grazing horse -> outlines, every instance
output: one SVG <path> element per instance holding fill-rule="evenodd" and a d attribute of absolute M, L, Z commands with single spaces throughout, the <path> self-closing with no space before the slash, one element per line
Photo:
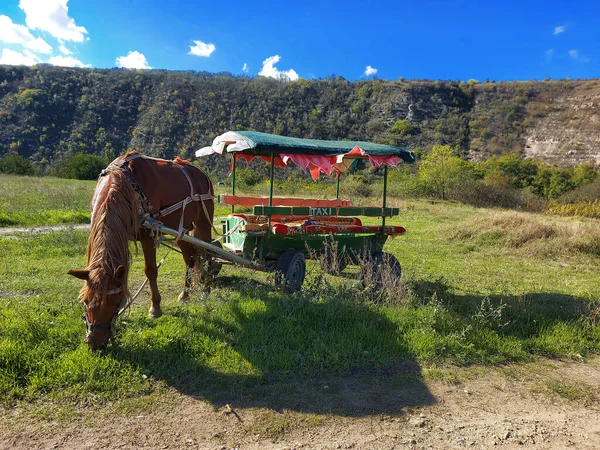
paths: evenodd
<path fill-rule="evenodd" d="M 127 282 L 130 260 L 128 241 L 136 240 L 141 242 L 145 263 L 144 270 L 151 288 L 149 317 L 156 318 L 162 315 L 160 304 L 161 298 L 157 285 L 157 273 L 156 254 L 157 239 L 150 230 L 140 227 L 140 218 L 146 214 L 183 233 L 193 228 L 194 237 L 210 242 L 214 208 L 212 183 L 201 170 L 178 158 L 174 162 L 142 156 L 136 152 L 130 152 L 112 162 L 101 174 L 93 195 L 91 228 L 87 250 L 87 265 L 85 270 L 70 270 L 69 274 L 85 281 L 80 297 L 85 306 L 85 318 L 87 326 L 86 343 L 93 348 L 105 347 L 112 335 L 119 308 L 125 304 L 128 294 Z M 194 265 L 199 272 L 207 256 L 189 243 L 178 241 L 187 268 L 183 290 L 179 296 L 180 302 L 188 299 Z"/>

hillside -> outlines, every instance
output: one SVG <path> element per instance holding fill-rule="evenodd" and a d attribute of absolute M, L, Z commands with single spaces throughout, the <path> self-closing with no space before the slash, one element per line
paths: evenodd
<path fill-rule="evenodd" d="M 209 143 L 218 132 L 234 129 L 250 129 L 293 136 L 326 139 L 358 139 L 397 144 L 425 152 L 434 144 L 448 144 L 458 147 L 465 157 L 476 160 L 509 152 L 529 156 L 561 166 L 572 166 L 584 161 L 600 162 L 600 80 L 487 83 L 442 81 L 369 80 L 350 82 L 341 77 L 310 81 L 284 82 L 262 77 L 249 78 L 220 74 L 189 72 L 76 69 L 41 65 L 36 67 L 0 66 L 0 156 L 15 152 L 28 158 L 42 169 L 55 165 L 70 154 L 82 152 L 112 157 L 130 148 L 143 149 L 147 154 L 161 157 L 190 156 L 194 150 Z M 206 161 L 209 167 L 224 163 Z"/>

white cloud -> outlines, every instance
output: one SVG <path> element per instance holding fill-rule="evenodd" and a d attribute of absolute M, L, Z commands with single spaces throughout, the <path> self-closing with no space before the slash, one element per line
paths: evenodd
<path fill-rule="evenodd" d="M 22 53 L 8 49 L 3 49 L 0 58 L 0 64 L 13 65 L 22 65 L 31 66 L 41 62 L 39 58 L 31 52 L 26 50 Z"/>
<path fill-rule="evenodd" d="M 69 0 L 20 0 L 19 7 L 26 13 L 26 24 L 30 29 L 34 30 L 38 29 L 49 33 L 54 37 L 61 41 L 83 42 L 84 38 L 84 34 L 88 33 L 84 27 L 76 25 L 74 19 L 68 16 L 68 9 L 67 4 Z"/>
<path fill-rule="evenodd" d="M 242 72 L 247 73 L 249 70 L 247 63 L 244 63 L 243 67 L 242 68 Z"/>
<path fill-rule="evenodd" d="M 555 27 L 553 34 L 556 35 L 563 33 L 566 31 L 566 25 L 563 25 Z"/>
<path fill-rule="evenodd" d="M 586 63 L 590 61 L 590 58 L 581 55 L 578 50 L 574 49 L 568 51 L 569 56 L 573 59 L 580 62 Z"/>
<path fill-rule="evenodd" d="M 118 67 L 132 69 L 153 69 L 148 63 L 145 56 L 137 51 L 130 51 L 127 56 L 123 56 L 117 57 L 115 62 Z"/>
<path fill-rule="evenodd" d="M 369 65 L 367 66 L 366 66 L 364 74 L 367 76 L 374 75 L 378 72 L 378 69 L 375 68 Z"/>
<path fill-rule="evenodd" d="M 296 81 L 299 77 L 296 71 L 292 69 L 285 71 L 281 71 L 274 67 L 281 59 L 279 55 L 275 55 L 268 58 L 263 61 L 263 66 L 261 70 L 257 75 L 279 79 L 287 79 L 291 81 Z"/>
<path fill-rule="evenodd" d="M 13 23 L 10 17 L 4 15 L 0 15 L 0 42 L 11 44 L 19 44 L 32 51 L 43 53 L 52 53 L 52 47 L 40 37 L 36 38 L 32 35 L 27 27 Z"/>
<path fill-rule="evenodd" d="M 82 68 L 91 67 L 91 64 L 85 64 L 79 60 L 73 57 L 67 56 L 52 56 L 48 62 L 53 65 L 57 66 L 68 67 L 78 67 Z"/>
<path fill-rule="evenodd" d="M 549 49 L 545 52 L 546 56 L 550 57 L 554 55 L 554 50 L 555 49 L 551 48 Z"/>
<path fill-rule="evenodd" d="M 60 52 L 64 54 L 65 55 L 69 55 L 73 53 L 67 48 L 64 45 L 60 45 L 58 48 Z"/>
<path fill-rule="evenodd" d="M 207 44 L 203 42 L 198 40 L 194 40 L 194 46 L 190 46 L 190 50 L 188 54 L 197 56 L 202 57 L 209 57 L 216 49 L 215 45 L 211 43 Z"/>

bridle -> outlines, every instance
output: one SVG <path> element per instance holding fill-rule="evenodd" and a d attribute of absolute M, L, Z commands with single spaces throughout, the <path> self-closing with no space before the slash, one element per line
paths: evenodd
<path fill-rule="evenodd" d="M 128 292 L 124 285 L 107 291 L 105 295 L 113 295 L 118 294 L 121 300 L 115 311 L 109 320 L 99 324 L 95 322 L 97 321 L 91 322 L 89 321 L 87 311 L 85 312 L 83 317 L 85 321 L 86 325 L 87 331 L 88 336 L 95 331 L 110 330 L 111 332 L 111 338 L 114 336 L 115 332 L 114 326 L 118 317 L 119 317 L 126 308 L 120 309 L 121 306 L 125 300 L 128 296 Z"/>

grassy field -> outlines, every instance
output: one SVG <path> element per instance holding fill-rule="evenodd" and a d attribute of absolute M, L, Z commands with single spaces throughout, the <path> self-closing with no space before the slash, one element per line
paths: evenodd
<path fill-rule="evenodd" d="M 147 398 L 168 388 L 211 401 L 221 401 L 229 395 L 256 399 L 285 382 L 308 382 L 318 376 L 364 370 L 386 371 L 410 361 L 419 370 L 410 377 L 442 376 L 446 365 L 497 364 L 532 360 L 539 356 L 581 359 L 600 351 L 600 271 L 600 240 L 598 222 L 466 207 L 458 204 L 394 200 L 403 212 L 392 223 L 406 226 L 408 235 L 389 241 L 385 250 L 396 255 L 402 264 L 404 285 L 383 298 L 373 298 L 360 287 L 358 268 L 350 266 L 341 276 L 324 275 L 311 261 L 302 293 L 287 295 L 273 289 L 272 276 L 225 266 L 208 299 L 194 291 L 191 303 L 179 304 L 175 301 L 183 282 L 183 262 L 177 253 L 169 256 L 159 275 L 159 286 L 163 295 L 164 316 L 154 321 L 147 319 L 148 295 L 144 293 L 118 326 L 118 340 L 104 352 L 91 352 L 82 342 L 85 330 L 77 297 L 81 282 L 65 274 L 70 269 L 84 268 L 87 232 L 72 231 L 0 237 L 0 402 L 5 405 L 33 402 L 54 407 L 77 406 Z M 43 217 L 44 207 L 37 207 L 38 193 L 46 193 L 44 206 L 60 213 L 86 210 L 93 184 L 73 181 L 1 177 L 3 191 L 14 193 L 19 182 L 28 194 L 1 195 L 4 214 L 22 214 L 28 225 Z M 134 288 L 143 281 L 141 255 L 134 252 L 130 283 Z M 89 198 L 76 202 L 72 199 L 86 192 Z M 405 375 L 397 374 L 399 384 Z"/>
<path fill-rule="evenodd" d="M 90 203 L 95 181 L 66 180 L 57 178 L 22 177 L 10 175 L 0 174 L 0 227 L 15 226 L 27 226 L 86 223 L 90 221 Z"/>

